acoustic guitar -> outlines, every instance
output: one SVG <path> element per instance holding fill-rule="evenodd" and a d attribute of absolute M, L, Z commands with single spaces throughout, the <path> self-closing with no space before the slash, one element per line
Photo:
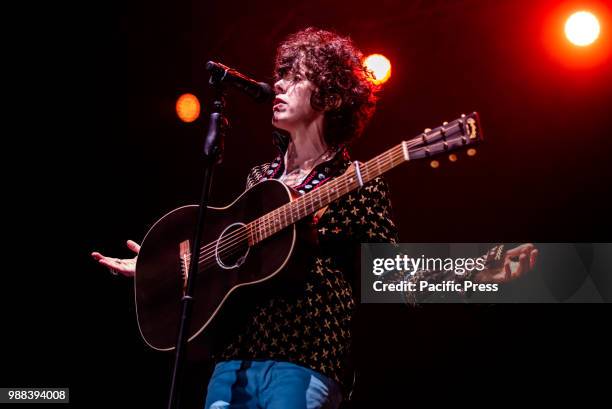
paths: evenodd
<path fill-rule="evenodd" d="M 278 180 L 264 180 L 244 192 L 230 204 L 224 207 L 209 207 L 207 213 L 207 225 L 203 230 L 201 254 L 199 258 L 192 316 L 189 331 L 190 341 L 200 334 L 212 331 L 213 324 L 230 297 L 239 297 L 243 289 L 260 286 L 284 272 L 301 245 L 296 223 L 389 170 L 407 161 L 433 157 L 437 155 L 472 146 L 483 140 L 478 114 L 474 112 L 403 142 L 364 163 L 355 162 L 344 174 L 301 196 Z M 135 279 L 135 295 L 138 326 L 145 343 L 157 350 L 170 350 L 175 348 L 181 302 L 185 289 L 190 262 L 190 243 L 193 238 L 198 209 L 197 205 L 179 207 L 168 213 L 155 223 L 145 236 L 137 261 Z"/>

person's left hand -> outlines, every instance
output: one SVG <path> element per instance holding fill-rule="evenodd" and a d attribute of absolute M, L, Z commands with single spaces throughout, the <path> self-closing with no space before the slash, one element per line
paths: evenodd
<path fill-rule="evenodd" d="M 474 274 L 473 281 L 480 283 L 505 283 L 515 279 L 523 275 L 534 268 L 538 254 L 538 250 L 530 243 L 525 243 L 507 251 L 504 256 L 503 262 L 499 263 L 499 267 L 493 268 L 487 268 Z"/>

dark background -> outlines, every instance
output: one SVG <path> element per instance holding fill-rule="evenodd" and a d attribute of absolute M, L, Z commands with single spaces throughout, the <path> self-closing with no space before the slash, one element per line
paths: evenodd
<path fill-rule="evenodd" d="M 200 153 L 210 98 L 204 62 L 218 60 L 261 80 L 270 81 L 275 47 L 287 34 L 312 25 L 349 35 L 365 53 L 383 52 L 393 63 L 393 74 L 381 93 L 377 114 L 351 153 L 362 161 L 406 139 L 473 110 L 480 111 L 486 140 L 473 159 L 462 155 L 456 164 L 442 158 L 440 169 L 416 161 L 388 173 L 395 219 L 405 242 L 611 242 L 610 218 L 612 66 L 609 7 L 605 2 L 514 1 L 429 1 L 262 1 L 258 2 L 142 1 L 34 6 L 21 12 L 24 22 L 8 41 L 14 44 L 21 77 L 10 85 L 24 87 L 15 118 L 17 129 L 7 141 L 3 166 L 10 198 L 5 230 L 9 239 L 2 302 L 2 386 L 69 386 L 74 406 L 130 404 L 150 408 L 165 407 L 171 355 L 151 351 L 138 337 L 131 280 L 112 276 L 89 258 L 92 250 L 119 257 L 130 255 L 123 242 L 129 238 L 139 241 L 157 218 L 177 206 L 198 201 L 201 179 Z M 359 371 L 354 407 L 407 407 L 414 404 L 526 401 L 561 401 L 572 395 L 586 400 L 602 395 L 604 379 L 610 375 L 609 305 L 550 305 L 486 306 L 445 305 L 411 308 L 401 305 L 364 305 L 355 320 L 355 357 Z M 249 168 L 272 158 L 270 106 L 257 106 L 241 94 L 231 93 L 227 105 L 233 127 L 225 142 L 225 162 L 217 168 L 213 191 L 214 203 L 225 204 L 242 191 Z M 576 5 L 598 11 L 603 25 L 602 37 L 594 47 L 580 51 L 565 45 L 556 19 Z M 203 103 L 203 115 L 193 124 L 180 123 L 173 108 L 177 97 L 184 92 L 194 92 Z M 192 404 L 203 397 L 208 368 L 193 364 L 188 370 L 187 397 Z"/>

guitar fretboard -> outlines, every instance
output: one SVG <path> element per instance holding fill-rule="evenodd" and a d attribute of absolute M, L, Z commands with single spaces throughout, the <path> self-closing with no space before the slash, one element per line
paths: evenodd
<path fill-rule="evenodd" d="M 408 151 L 404 141 L 396 146 L 364 163 L 360 163 L 356 166 L 352 166 L 342 175 L 306 194 L 253 221 L 247 225 L 249 237 L 249 245 L 255 244 L 324 207 L 333 201 L 347 194 L 391 169 L 396 166 L 401 164 L 408 160 Z"/>
<path fill-rule="evenodd" d="M 478 121 L 478 114 L 474 113 L 462 117 L 433 130 L 428 130 L 410 141 L 405 141 L 366 162 L 352 166 L 342 175 L 322 185 L 316 189 L 298 198 L 251 222 L 246 226 L 249 245 L 253 245 L 271 236 L 281 230 L 324 207 L 333 201 L 349 193 L 395 167 L 409 160 L 428 157 L 438 153 L 450 151 L 477 142 L 482 138 Z"/>

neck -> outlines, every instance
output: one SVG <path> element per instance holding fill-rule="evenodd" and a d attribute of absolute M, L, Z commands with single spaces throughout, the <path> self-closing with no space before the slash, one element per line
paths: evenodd
<path fill-rule="evenodd" d="M 320 120 L 313 121 L 290 132 L 290 142 L 285 157 L 285 165 L 288 173 L 297 169 L 303 169 L 308 170 L 315 166 L 315 162 L 329 149 L 323 138 L 323 121 L 321 116 Z"/>

